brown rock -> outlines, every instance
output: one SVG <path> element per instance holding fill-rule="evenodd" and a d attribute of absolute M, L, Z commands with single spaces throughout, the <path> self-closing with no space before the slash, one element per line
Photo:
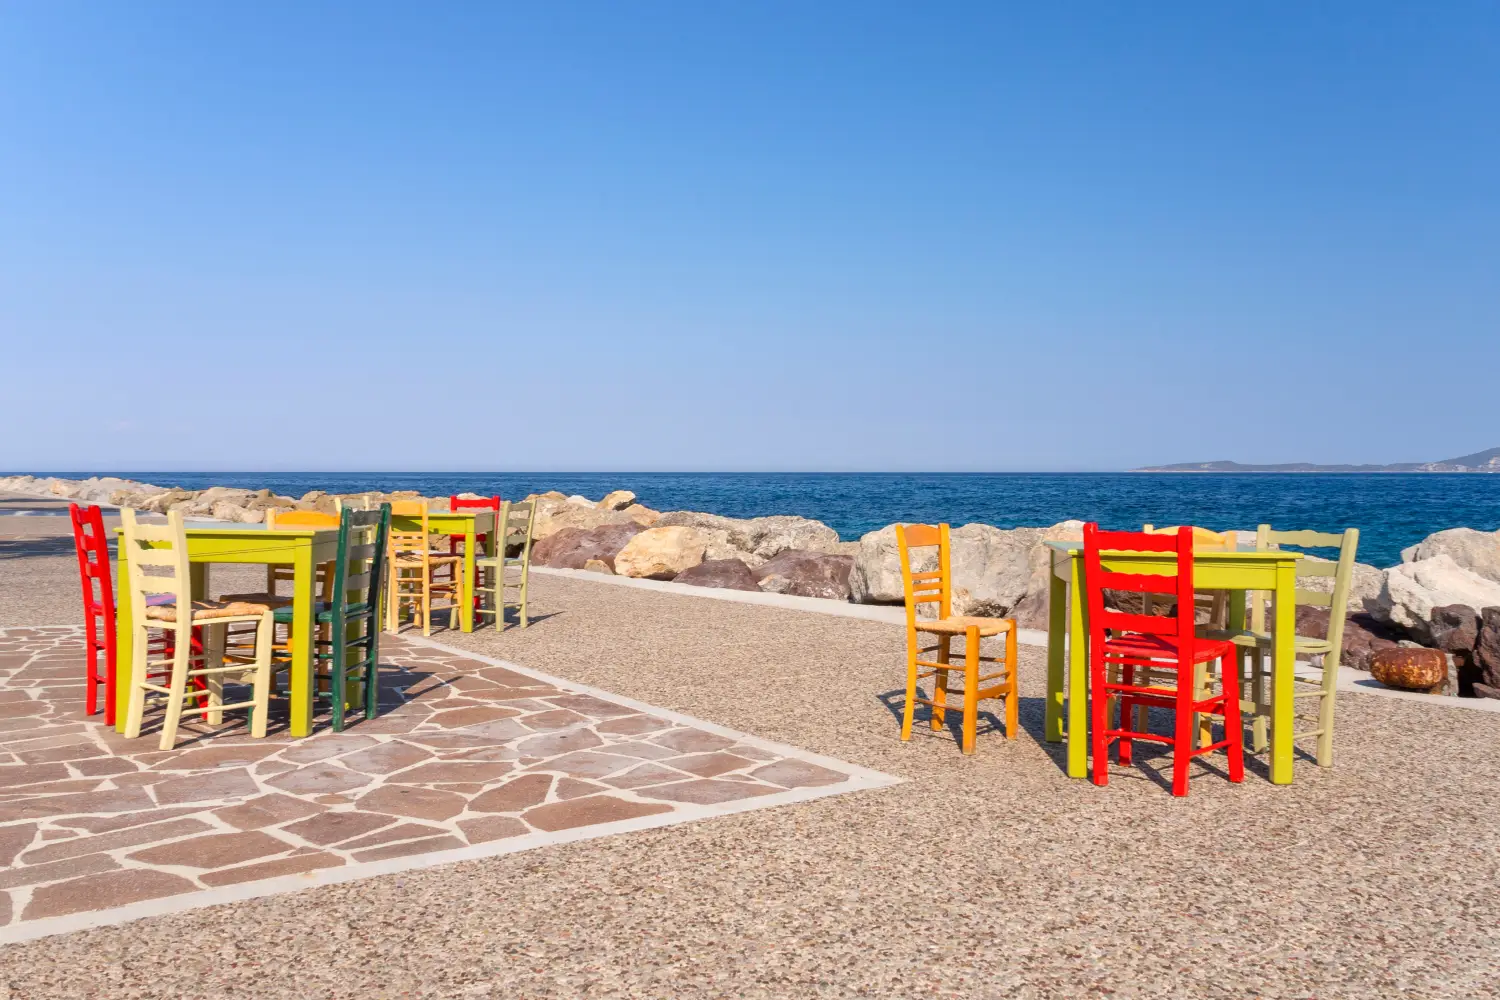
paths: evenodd
<path fill-rule="evenodd" d="M 370 832 L 390 824 L 393 820 L 387 815 L 352 812 L 328 812 L 288 826 L 285 830 L 314 844 L 325 845 L 338 843 Z"/>
<path fill-rule="evenodd" d="M 87 876 L 35 889 L 23 914 L 23 919 L 32 920 L 84 911 L 107 909 L 135 902 L 195 891 L 196 885 L 182 877 L 151 869 L 135 869 Z"/>
<path fill-rule="evenodd" d="M 524 813 L 524 819 L 534 827 L 547 832 L 614 822 L 670 811 L 670 806 L 633 802 L 610 795 L 594 795 L 536 807 Z"/>
<path fill-rule="evenodd" d="M 323 868 L 339 867 L 345 864 L 341 858 L 321 851 L 310 851 L 282 859 L 237 867 L 203 874 L 199 878 L 205 885 L 216 886 L 255 881 L 293 874 L 300 874 Z"/>
<path fill-rule="evenodd" d="M 1368 614 L 1361 613 L 1347 616 L 1343 638 L 1343 650 L 1341 658 L 1343 665 L 1369 672 L 1372 656 L 1381 651 L 1399 648 L 1399 641 L 1405 638 L 1404 633 L 1398 628 L 1378 620 Z"/>
<path fill-rule="evenodd" d="M 338 793 L 365 786 L 373 780 L 370 776 L 342 768 L 325 765 L 313 765 L 277 775 L 267 780 L 267 784 L 295 794 L 323 794 Z"/>
<path fill-rule="evenodd" d="M 751 777 L 787 788 L 836 784 L 847 780 L 847 775 L 803 761 L 784 759 L 758 768 L 750 773 Z"/>
<path fill-rule="evenodd" d="M 1395 649 L 1386 649 L 1376 652 L 1371 658 L 1370 671 L 1374 679 L 1387 686 L 1405 690 L 1430 691 L 1443 685 L 1448 676 L 1447 655 L 1441 650 L 1423 648 L 1399 647 Z"/>
<path fill-rule="evenodd" d="M 458 825 L 470 843 L 475 844 L 524 835 L 532 831 L 518 819 L 504 816 L 487 816 L 474 819 L 460 821 Z"/>
<path fill-rule="evenodd" d="M 444 820 L 457 815 L 465 809 L 466 801 L 463 796 L 440 790 L 417 787 L 387 785 L 372 791 L 358 800 L 361 809 L 427 820 Z"/>
<path fill-rule="evenodd" d="M 583 569 L 590 560 L 599 560 L 613 567 L 614 559 L 630 540 L 644 529 L 638 524 L 628 521 L 624 523 L 606 524 L 591 529 L 565 528 L 535 543 L 532 550 L 532 561 L 538 565 L 559 568 Z"/>
<path fill-rule="evenodd" d="M 465 843 L 456 836 L 444 835 L 371 849 L 355 853 L 352 857 L 358 862 L 366 862 L 425 853 L 431 853 L 465 847 Z"/>
<path fill-rule="evenodd" d="M 498 813 L 518 812 L 544 802 L 552 785 L 552 777 L 542 774 L 529 774 L 521 776 L 478 796 L 469 803 L 469 809 L 474 812 Z"/>
<path fill-rule="evenodd" d="M 270 793 L 235 806 L 225 807 L 215 810 L 215 816 L 239 830 L 253 830 L 277 825 L 321 811 L 317 805 L 289 796 Z"/>
<path fill-rule="evenodd" d="M 702 779 L 652 787 L 640 790 L 637 794 L 649 798 L 696 804 L 713 804 L 759 796 L 779 791 L 775 788 L 743 782 L 718 779 Z"/>
<path fill-rule="evenodd" d="M 286 852 L 291 848 L 287 843 L 259 831 L 234 833 L 213 834 L 149 848 L 133 853 L 130 858 L 152 865 L 180 865 L 205 869 L 226 867 Z"/>
<path fill-rule="evenodd" d="M 163 781 L 155 785 L 154 791 L 158 803 L 164 805 L 252 796 L 257 794 L 260 790 L 245 768 L 235 768 L 206 774 Z"/>
<path fill-rule="evenodd" d="M 1480 613 L 1481 626 L 1475 645 L 1475 662 L 1480 674 L 1476 681 L 1491 689 L 1500 689 L 1500 607 L 1486 607 Z"/>
<path fill-rule="evenodd" d="M 672 582 L 696 586 L 747 591 L 757 591 L 761 589 L 755 576 L 744 562 L 738 559 L 710 559 L 677 575 Z"/>
<path fill-rule="evenodd" d="M 850 597 L 849 577 L 855 561 L 852 556 L 797 550 L 784 550 L 752 571 L 757 582 L 763 591 L 809 597 L 848 601 Z"/>

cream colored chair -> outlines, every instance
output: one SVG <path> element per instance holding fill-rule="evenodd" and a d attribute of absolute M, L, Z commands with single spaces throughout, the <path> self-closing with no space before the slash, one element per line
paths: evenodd
<path fill-rule="evenodd" d="M 127 547 L 133 636 L 131 669 L 125 736 L 132 739 L 140 736 L 149 694 L 166 703 L 159 749 L 172 749 L 187 698 L 205 697 L 208 724 L 220 725 L 225 710 L 248 708 L 251 736 L 261 739 L 266 733 L 271 671 L 271 648 L 274 625 L 271 608 L 264 604 L 232 601 L 193 600 L 186 533 L 180 511 L 168 512 L 166 525 L 140 523 L 132 509 L 121 508 L 123 535 L 121 544 Z M 227 627 L 240 622 L 256 625 L 253 662 L 225 665 L 224 654 Z M 252 674 L 252 699 L 226 705 L 223 700 L 223 681 L 226 674 Z M 173 633 L 170 659 L 152 659 L 151 630 Z M 205 653 L 195 657 L 191 642 L 193 627 L 203 627 Z M 206 686 L 200 690 L 188 690 L 190 680 L 202 678 Z M 151 682 L 154 672 L 166 675 L 166 687 Z M 169 603 L 155 603 L 150 599 L 168 594 Z"/>
<path fill-rule="evenodd" d="M 390 585 L 386 595 L 387 631 L 397 632 L 403 604 L 413 605 L 414 617 L 420 617 L 424 635 L 431 635 L 432 599 L 446 597 L 449 601 L 449 628 L 457 627 L 461 589 L 458 573 L 463 556 L 432 550 L 428 502 L 424 500 L 391 503 L 391 524 L 388 536 Z M 414 521 L 420 526 L 415 530 L 398 528 L 397 518 L 408 522 Z M 436 574 L 445 568 L 448 572 L 441 577 Z"/>

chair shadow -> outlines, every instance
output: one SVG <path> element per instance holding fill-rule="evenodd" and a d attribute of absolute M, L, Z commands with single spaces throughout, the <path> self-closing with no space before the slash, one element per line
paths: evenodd
<path fill-rule="evenodd" d="M 1066 745 L 1062 743 L 1049 743 L 1044 740 L 1045 698 L 1023 696 L 1018 700 L 1018 727 L 1033 739 L 1060 770 L 1066 773 Z M 962 708 L 946 708 L 943 727 L 935 731 L 931 728 L 932 710 L 930 706 L 919 704 L 915 709 L 912 731 L 913 736 L 939 733 L 946 729 L 958 747 L 962 747 Z M 977 716 L 976 742 L 988 734 L 1006 738 L 1003 718 L 982 706 Z M 905 688 L 900 688 L 877 694 L 876 698 L 892 716 L 899 728 L 903 718 L 905 699 Z"/>
<path fill-rule="evenodd" d="M 450 627 L 445 616 L 440 621 L 434 611 L 433 636 L 461 631 L 460 627 Z M 528 615 L 528 628 L 537 624 L 567 614 L 563 610 Z M 519 612 L 513 609 L 507 609 L 505 617 L 505 628 L 499 631 L 503 634 L 520 628 Z M 421 632 L 419 623 L 412 621 L 402 621 L 397 633 L 384 633 L 407 636 Z M 483 621 L 476 618 L 472 633 L 489 632 L 496 631 L 492 621 L 486 617 Z"/>
<path fill-rule="evenodd" d="M 75 550 L 73 538 L 69 535 L 42 536 L 18 538 L 0 538 L 0 560 L 73 554 Z"/>

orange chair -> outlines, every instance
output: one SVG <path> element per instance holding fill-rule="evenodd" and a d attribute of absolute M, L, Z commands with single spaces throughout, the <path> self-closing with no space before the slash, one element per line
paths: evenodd
<path fill-rule="evenodd" d="M 428 503 L 424 500 L 391 503 L 391 524 L 388 537 L 390 584 L 387 594 L 387 631 L 397 632 L 403 602 L 414 605 L 414 611 L 419 610 L 424 635 L 431 635 L 431 606 L 433 598 L 446 596 L 450 603 L 450 629 L 457 626 L 461 588 L 458 573 L 463 556 L 431 550 Z M 443 577 L 437 577 L 436 572 L 446 567 L 448 573 Z M 417 529 L 409 527 L 414 521 Z"/>
<path fill-rule="evenodd" d="M 916 704 L 927 704 L 932 708 L 931 728 L 938 731 L 944 725 L 948 694 L 963 695 L 962 752 L 974 754 L 979 700 L 989 698 L 1004 698 L 1006 738 L 1015 739 L 1018 729 L 1017 646 L 1016 623 L 1010 619 L 952 615 L 951 598 L 950 536 L 948 525 L 896 525 L 896 534 L 904 587 L 907 628 L 907 683 L 901 738 L 910 740 Z M 1004 659 L 981 656 L 980 639 L 1003 634 L 1006 638 Z M 913 572 L 913 549 L 935 549 L 935 570 Z M 963 666 L 951 663 L 953 638 L 964 638 Z M 936 618 L 918 619 L 918 605 L 937 604 Z M 949 672 L 963 671 L 964 683 L 962 690 L 949 689 Z M 919 681 L 933 677 L 933 698 L 920 697 Z M 937 636 L 936 646 L 921 649 L 918 636 L 923 633 Z M 1003 669 L 981 675 L 980 663 L 1003 663 Z M 937 653 L 937 660 L 923 660 L 922 654 Z"/>

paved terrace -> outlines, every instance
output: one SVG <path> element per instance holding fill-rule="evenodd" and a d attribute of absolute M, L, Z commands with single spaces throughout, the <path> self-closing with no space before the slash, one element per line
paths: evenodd
<path fill-rule="evenodd" d="M 189 810 L 151 823 L 200 822 L 175 840 L 237 851 L 148 855 L 152 846 L 97 843 L 120 832 L 8 813 L 0 831 L 36 826 L 0 875 L 14 903 L 7 931 L 53 917 L 25 912 L 45 895 L 14 882 L 36 851 L 68 854 L 69 843 L 99 848 L 37 865 L 101 854 L 117 866 L 89 878 L 108 879 L 153 869 L 192 884 L 140 906 L 271 884 L 258 878 L 218 885 L 232 871 L 323 856 L 341 864 L 287 877 L 331 882 L 0 947 L 0 980 L 15 997 L 181 996 L 336 997 L 811 996 L 1494 997 L 1500 969 L 1500 895 L 1492 888 L 1500 841 L 1500 715 L 1359 694 L 1339 695 L 1338 767 L 1327 772 L 1300 761 L 1294 786 L 1271 787 L 1258 760 L 1242 786 L 1230 786 L 1210 763 L 1197 769 L 1190 798 L 1174 801 L 1161 786 L 1162 757 L 1114 774 L 1108 790 L 1064 778 L 1057 749 L 1040 744 L 1042 652 L 1022 647 L 1023 734 L 1014 743 L 982 731 L 977 756 L 962 758 L 951 734 L 920 729 L 910 745 L 896 739 L 903 633 L 888 624 L 539 576 L 533 580 L 538 620 L 530 630 L 433 636 L 460 656 L 409 639 L 389 644 L 392 677 L 414 695 L 373 726 L 352 727 L 324 760 L 300 760 L 331 738 L 255 743 L 229 732 L 164 758 L 147 739 L 124 745 L 76 718 L 0 714 L 5 741 L 36 718 L 66 729 L 56 747 L 89 744 L 97 756 L 0 764 L 0 771 L 42 767 L 39 782 L 119 782 L 85 768 L 115 767 L 151 805 L 130 811 Z M 659 797 L 553 767 L 559 757 L 698 732 L 736 742 L 627 765 L 632 769 L 730 754 L 746 762 L 716 776 L 689 771 L 658 787 L 737 783 L 763 790 L 726 815 L 689 814 L 737 806 Z M 65 625 L 78 618 L 71 554 L 46 542 L 36 518 L 22 541 L 0 520 L 0 626 Z M 407 865 L 498 848 L 463 824 L 505 826 L 516 842 L 553 836 L 540 812 L 600 797 L 673 810 L 613 822 L 648 826 L 615 834 L 585 816 L 579 840 L 332 883 L 360 865 Z M 67 683 L 69 629 L 6 634 L 29 649 L 0 692 L 0 708 Z M 380 827 L 339 840 L 295 839 L 308 819 L 374 814 L 390 818 Z M 547 800 L 486 813 L 475 801 L 540 772 L 548 776 Z M 221 772 L 249 777 L 239 796 L 165 803 L 183 781 L 217 781 Z M 528 756 L 521 744 L 568 731 L 593 733 L 601 745 Z M 445 804 L 424 814 L 353 807 L 374 794 Z M 398 778 L 477 757 L 509 769 L 497 774 L 429 772 L 429 781 Z M 296 776 L 329 772 L 370 779 L 341 791 L 302 787 Z M 447 735 L 504 723 L 487 747 L 440 745 Z M 386 772 L 357 765 L 407 746 L 427 756 Z M 613 713 L 665 723 L 647 733 L 610 732 Z M 476 677 L 526 698 L 480 699 L 462 678 Z M 564 728 L 533 730 L 525 721 L 560 711 L 583 716 Z M 17 788 L 1 792 L 0 809 L 14 810 L 38 795 Z M 574 683 L 614 694 L 568 705 Z M 775 765 L 800 770 L 792 788 L 771 779 Z M 464 718 L 521 703 L 516 716 Z M 881 781 L 876 771 L 904 782 L 827 795 Z M 284 818 L 264 805 L 319 811 Z"/>

